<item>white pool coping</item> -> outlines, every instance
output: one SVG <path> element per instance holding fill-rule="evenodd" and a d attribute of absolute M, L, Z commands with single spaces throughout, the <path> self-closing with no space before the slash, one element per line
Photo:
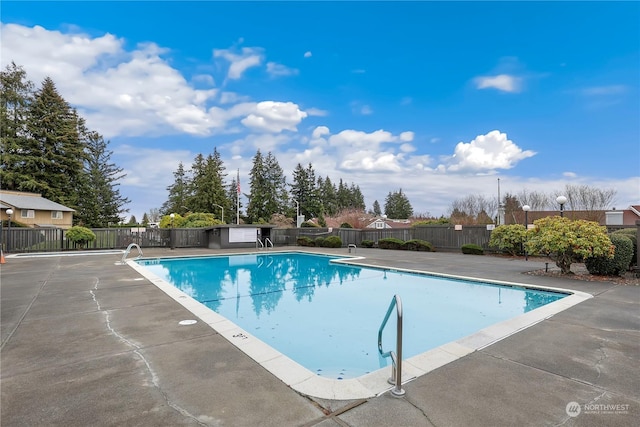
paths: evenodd
<path fill-rule="evenodd" d="M 290 387 L 302 394 L 319 398 L 337 400 L 362 399 L 377 396 L 386 392 L 394 387 L 387 382 L 393 369 L 389 366 L 356 378 L 339 380 L 319 376 L 273 348 L 227 319 L 138 264 L 133 260 L 128 260 L 127 264 L 192 313 L 218 333 Z M 516 317 L 502 321 L 482 329 L 470 335 L 448 343 L 402 361 L 402 383 L 406 383 L 440 367 L 499 341 L 551 317 L 594 296 L 589 293 L 552 287 L 548 287 L 443 274 L 394 267 L 363 264 L 356 262 L 365 257 L 354 257 L 331 261 L 369 268 L 390 270 L 466 280 L 488 284 L 492 284 L 565 293 L 566 297 Z M 216 256 L 229 256 L 235 254 L 221 254 Z"/>

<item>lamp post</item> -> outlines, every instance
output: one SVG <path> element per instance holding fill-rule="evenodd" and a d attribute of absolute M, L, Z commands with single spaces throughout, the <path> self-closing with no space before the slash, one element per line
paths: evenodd
<path fill-rule="evenodd" d="M 214 206 L 219 207 L 221 210 L 221 219 L 223 223 L 225 222 L 224 219 L 224 207 L 220 205 L 216 204 L 214 204 Z"/>
<path fill-rule="evenodd" d="M 174 223 L 175 215 L 176 214 L 172 213 L 170 215 L 170 228 L 171 226 L 170 233 L 170 249 L 173 250 L 175 249 L 174 236 Z"/>
<path fill-rule="evenodd" d="M 294 199 L 294 201 L 296 204 L 296 227 L 299 227 L 299 203 L 298 201 Z"/>
<path fill-rule="evenodd" d="M 6 210 L 6 213 L 8 217 L 8 221 L 7 242 L 7 252 L 10 252 L 11 248 L 11 221 L 14 211 L 10 208 Z"/>
<path fill-rule="evenodd" d="M 530 210 L 530 206 L 529 205 L 525 205 L 521 207 L 525 213 L 525 239 L 527 239 L 527 235 L 526 234 L 528 230 L 528 211 Z M 524 250 L 525 260 L 528 260 L 528 255 L 526 246 L 526 242 L 525 241 Z"/>
<path fill-rule="evenodd" d="M 564 206 L 567 201 L 567 199 L 566 197 L 561 195 L 556 198 L 556 202 L 560 205 L 560 216 L 563 217 L 564 215 Z"/>

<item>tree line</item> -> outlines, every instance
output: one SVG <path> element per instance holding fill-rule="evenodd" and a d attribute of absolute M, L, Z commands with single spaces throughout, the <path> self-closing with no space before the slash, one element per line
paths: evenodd
<path fill-rule="evenodd" d="M 24 69 L 12 62 L 0 74 L 0 180 L 3 189 L 41 194 L 45 198 L 74 209 L 74 224 L 90 227 L 104 227 L 122 220 L 121 215 L 129 210 L 124 207 L 130 201 L 119 193 L 118 181 L 125 177 L 124 170 L 111 162 L 112 152 L 108 149 L 109 141 L 105 141 L 102 135 L 87 128 L 84 120 L 59 93 L 52 79 L 47 76 L 38 88 L 29 80 Z"/>

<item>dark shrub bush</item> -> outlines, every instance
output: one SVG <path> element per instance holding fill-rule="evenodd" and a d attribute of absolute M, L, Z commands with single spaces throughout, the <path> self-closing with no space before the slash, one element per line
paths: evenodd
<path fill-rule="evenodd" d="M 630 265 L 633 252 L 633 245 L 631 240 L 626 236 L 618 234 L 611 234 L 610 239 L 615 248 L 615 253 L 613 258 L 608 258 L 604 256 L 590 257 L 585 259 L 585 265 L 590 274 L 609 276 L 623 275 L 628 269 Z"/>
<path fill-rule="evenodd" d="M 315 244 L 314 241 L 310 238 L 306 236 L 302 236 L 297 238 L 297 245 L 302 246 L 307 246 L 311 247 L 316 245 Z"/>
<path fill-rule="evenodd" d="M 526 234 L 526 230 L 524 226 L 520 224 L 513 224 L 511 225 L 501 225 L 497 227 L 492 231 L 488 245 L 491 247 L 495 247 L 514 256 L 522 252 Z"/>
<path fill-rule="evenodd" d="M 375 243 L 373 241 L 369 240 L 362 240 L 361 245 L 362 247 L 369 248 L 373 248 L 373 247 Z"/>
<path fill-rule="evenodd" d="M 340 225 L 340 228 L 353 228 L 352 225 L 346 222 L 345 222 Z"/>
<path fill-rule="evenodd" d="M 631 263 L 630 265 L 635 265 L 637 262 L 638 251 L 637 232 L 635 228 L 624 228 L 626 229 L 617 230 L 612 233 L 612 235 L 623 235 L 628 237 L 632 241 L 633 247 L 633 253 Z"/>
<path fill-rule="evenodd" d="M 378 241 L 378 247 L 382 249 L 404 249 L 404 243 L 402 240 L 395 238 L 383 238 Z"/>
<path fill-rule="evenodd" d="M 433 246 L 430 242 L 418 239 L 414 239 L 405 242 L 404 245 L 407 250 L 418 251 L 424 251 L 433 252 L 434 250 Z"/>
<path fill-rule="evenodd" d="M 483 248 L 480 246 L 476 244 L 464 244 L 466 245 L 462 245 L 461 249 L 463 254 L 483 255 L 484 253 Z"/>
<path fill-rule="evenodd" d="M 330 248 L 338 248 L 342 247 L 342 241 L 340 237 L 338 236 L 330 236 L 325 239 L 324 240 L 324 246 Z"/>
<path fill-rule="evenodd" d="M 85 227 L 79 226 L 73 226 L 66 231 L 66 236 L 68 240 L 74 243 L 83 249 L 87 243 L 95 240 L 96 236 L 92 230 Z"/>
<path fill-rule="evenodd" d="M 316 247 L 323 247 L 325 242 L 325 238 L 323 237 L 317 237 L 314 242 Z"/>
<path fill-rule="evenodd" d="M 309 220 L 304 222 L 301 225 L 301 227 L 311 228 L 315 228 L 319 227 L 318 225 L 313 222 Z"/>

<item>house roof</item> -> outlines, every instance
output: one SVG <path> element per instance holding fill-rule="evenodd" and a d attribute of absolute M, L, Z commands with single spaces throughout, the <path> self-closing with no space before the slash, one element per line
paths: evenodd
<path fill-rule="evenodd" d="M 74 212 L 75 210 L 37 195 L 22 195 L 11 193 L 0 192 L 0 203 L 3 205 L 11 205 L 7 207 L 13 207 L 19 209 L 28 209 L 44 211 L 59 211 Z"/>

